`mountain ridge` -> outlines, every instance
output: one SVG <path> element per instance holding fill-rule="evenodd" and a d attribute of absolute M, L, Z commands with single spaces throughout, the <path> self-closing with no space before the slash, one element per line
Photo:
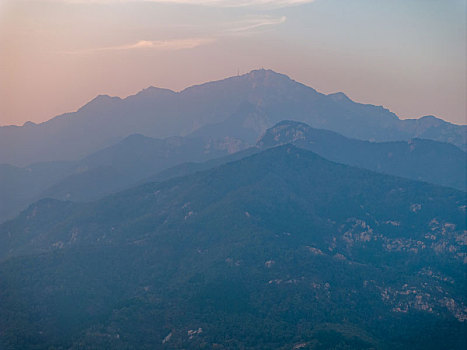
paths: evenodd
<path fill-rule="evenodd" d="M 167 92 L 168 95 L 175 95 L 182 94 L 201 87 L 209 87 L 216 84 L 227 82 L 245 77 L 255 76 L 257 72 L 265 71 L 277 75 L 284 77 L 289 81 L 298 84 L 324 96 L 330 97 L 337 100 L 350 102 L 368 106 L 382 108 L 387 111 L 391 111 L 389 109 L 381 105 L 376 105 L 369 103 L 366 104 L 357 102 L 351 99 L 342 91 L 326 94 L 318 92 L 316 89 L 294 80 L 290 78 L 286 75 L 269 69 L 256 69 L 239 76 L 233 76 L 214 81 L 191 85 L 179 91 L 171 90 L 173 89 L 163 88 L 151 85 L 135 93 L 123 98 L 118 96 L 114 96 L 106 94 L 100 94 L 89 101 L 75 111 L 67 112 L 57 115 L 49 119 L 39 123 L 31 121 L 24 122 L 23 125 L 1 125 L 0 128 L 31 126 L 37 126 L 47 123 L 56 118 L 75 113 L 88 106 L 101 101 L 124 101 L 139 96 L 144 95 L 149 92 L 150 95 L 152 91 L 161 92 Z M 426 115 L 416 118 L 405 118 L 399 120 L 414 120 L 429 119 L 439 121 L 458 126 L 466 126 L 466 124 L 457 124 L 432 115 Z"/>
<path fill-rule="evenodd" d="M 413 138 L 407 141 L 373 142 L 348 138 L 332 131 L 313 128 L 305 123 L 293 121 L 282 121 L 266 131 L 256 145 L 263 149 L 269 147 L 291 143 L 297 146 L 317 153 L 330 160 L 379 172 L 402 177 L 434 183 L 463 190 L 467 190 L 465 160 L 467 156 L 466 152 L 449 143 L 417 138 Z"/>
<path fill-rule="evenodd" d="M 465 162 L 466 153 L 452 144 L 416 138 L 406 141 L 372 142 L 348 138 L 333 131 L 313 128 L 305 123 L 293 121 L 281 121 L 270 128 L 256 141 L 254 130 L 260 130 L 262 125 L 260 112 L 253 114 L 238 114 L 223 123 L 205 126 L 185 137 L 174 136 L 164 139 L 157 139 L 138 134 L 132 134 L 115 144 L 93 153 L 76 162 L 37 163 L 24 168 L 0 164 L 0 197 L 4 198 L 0 205 L 0 221 L 11 218 L 27 205 L 33 201 L 46 197 L 79 201 L 90 201 L 143 182 L 163 179 L 217 166 L 280 144 L 293 144 L 298 147 L 315 152 L 332 161 L 388 174 L 450 187 L 462 190 L 467 190 Z M 237 119 L 242 121 L 251 128 L 236 129 L 236 133 L 232 133 Z M 222 139 L 211 139 L 210 134 L 222 135 L 223 133 L 230 134 Z M 257 144 L 249 148 L 247 143 L 241 143 L 240 138 Z"/>
<path fill-rule="evenodd" d="M 232 140 L 207 140 L 200 138 L 184 138 L 176 136 L 165 139 L 150 138 L 141 134 L 133 134 L 114 144 L 97 151 L 75 162 L 56 162 L 36 163 L 26 167 L 18 167 L 0 164 L 0 221 L 10 218 L 32 201 L 47 197 L 84 201 L 95 199 L 128 187 L 149 176 L 183 162 L 192 161 L 204 161 L 231 153 L 235 150 L 242 150 L 242 145 Z"/>
<path fill-rule="evenodd" d="M 256 70 L 241 76 L 227 78 L 223 80 L 196 85 L 177 92 L 166 89 L 149 88 L 123 99 L 116 97 L 97 97 L 75 112 L 62 114 L 43 123 L 0 127 L 0 162 L 23 166 L 33 162 L 67 160 L 74 160 L 82 158 L 96 150 L 113 144 L 131 134 L 141 133 L 149 137 L 162 138 L 187 135 L 209 125 L 222 124 L 230 118 L 232 134 L 241 134 L 240 129 L 248 130 L 248 138 L 259 137 L 265 129 L 284 119 L 291 119 L 305 122 L 317 128 L 332 130 L 353 138 L 381 141 L 398 140 L 420 137 L 453 143 L 462 148 L 466 147 L 465 125 L 456 125 L 439 119 L 425 118 L 410 120 L 401 120 L 393 113 L 382 107 L 361 104 L 341 98 L 336 98 L 335 94 L 325 95 L 284 75 L 268 70 Z M 247 122 L 242 116 L 250 115 Z M 227 131 L 223 136 L 231 137 Z"/>

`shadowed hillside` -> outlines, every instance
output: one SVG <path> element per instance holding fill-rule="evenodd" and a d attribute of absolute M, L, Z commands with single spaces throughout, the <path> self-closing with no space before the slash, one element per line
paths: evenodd
<path fill-rule="evenodd" d="M 463 349 L 465 345 L 465 320 L 467 316 L 465 294 L 465 194 L 459 191 L 381 174 L 330 162 L 313 153 L 287 145 L 271 149 L 206 171 L 156 184 L 148 184 L 87 204 L 44 200 L 32 205 L 16 219 L 0 226 L 1 339 L 7 347 L 13 344 L 24 349 L 47 347 L 80 348 L 214 348 L 289 349 L 295 346 L 303 348 L 390 349 Z"/>

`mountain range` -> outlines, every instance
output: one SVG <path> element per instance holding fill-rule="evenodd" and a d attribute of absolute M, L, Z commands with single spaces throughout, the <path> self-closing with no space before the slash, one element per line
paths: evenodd
<path fill-rule="evenodd" d="M 258 147 L 264 149 L 290 143 L 294 145 L 317 153 L 327 159 L 337 162 L 372 170 L 379 172 L 456 188 L 463 190 L 467 190 L 465 162 L 467 158 L 467 154 L 451 144 L 424 139 L 413 138 L 407 141 L 373 142 L 350 139 L 332 131 L 315 129 L 306 124 L 292 121 L 284 121 L 267 130 L 258 142 Z"/>
<path fill-rule="evenodd" d="M 191 87 L 179 92 L 152 87 L 124 99 L 102 95 L 97 97 L 75 112 L 61 115 L 39 124 L 29 122 L 22 126 L 5 126 L 0 128 L 0 162 L 23 167 L 35 162 L 79 160 L 98 150 L 114 144 L 132 134 L 138 133 L 149 137 L 164 138 L 173 136 L 200 135 L 216 138 L 228 138 L 253 145 L 261 134 L 268 128 L 285 119 L 304 122 L 315 128 L 332 130 L 350 138 L 378 141 L 408 140 L 416 137 L 451 143 L 466 150 L 466 126 L 455 125 L 431 116 L 415 119 L 402 120 L 385 108 L 353 102 L 343 93 L 326 95 L 276 72 L 262 69 L 253 71 L 247 74 Z"/>
<path fill-rule="evenodd" d="M 383 107 L 355 103 L 342 93 L 326 95 L 273 71 L 261 69 L 239 76 L 195 86 L 177 92 L 152 87 L 124 99 L 101 95 L 77 111 L 53 118 L 45 123 L 0 127 L 0 349 L 136 349 L 463 349 L 467 348 L 467 313 L 466 126 L 451 124 L 431 116 L 404 121 Z"/>
<path fill-rule="evenodd" d="M 44 198 L 78 201 L 91 201 L 144 182 L 165 180 L 171 177 L 185 175 L 196 171 L 208 169 L 278 145 L 291 143 L 298 147 L 313 151 L 326 158 L 337 162 L 385 173 L 465 190 L 466 186 L 466 169 L 465 165 L 466 153 L 452 144 L 420 139 L 414 139 L 407 141 L 373 142 L 350 139 L 331 131 L 312 128 L 306 124 L 292 121 L 282 121 L 266 131 L 259 139 L 256 145 L 247 149 L 247 144 L 243 142 L 236 142 L 230 137 L 214 139 L 206 135 L 192 135 L 185 137 L 173 137 L 162 140 L 138 135 L 131 135 L 114 145 L 107 147 L 88 156 L 79 161 L 37 163 L 27 167 L 17 167 L 10 165 L 0 165 L 0 193 L 3 200 L 0 203 L 0 221 L 12 218 L 34 201 Z"/>
<path fill-rule="evenodd" d="M 168 168 L 184 162 L 193 161 L 199 162 L 229 154 L 242 148 L 242 144 L 220 139 L 215 141 L 211 139 L 173 137 L 162 140 L 135 134 L 128 137 L 114 145 L 102 149 L 78 161 L 49 162 L 37 163 L 24 167 L 18 167 L 5 164 L 0 166 L 0 221 L 13 217 L 34 201 L 47 197 L 77 201 L 93 200 L 129 187 L 148 177 Z"/>

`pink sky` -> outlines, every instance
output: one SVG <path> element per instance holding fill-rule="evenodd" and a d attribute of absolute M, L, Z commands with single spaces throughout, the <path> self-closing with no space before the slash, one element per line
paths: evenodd
<path fill-rule="evenodd" d="M 402 117 L 417 117 L 432 114 L 452 122 L 465 124 L 466 113 L 465 22 L 465 1 L 410 1 L 396 0 L 389 2 L 366 0 L 345 1 L 341 0 L 255 0 L 251 1 L 215 0 L 125 0 L 3 0 L 0 5 L 0 125 L 22 124 L 26 121 L 42 122 L 62 113 L 75 110 L 100 93 L 127 97 L 150 85 L 178 90 L 194 84 L 219 79 L 263 67 L 283 73 L 324 93 L 342 91 L 355 101 L 385 106 Z"/>

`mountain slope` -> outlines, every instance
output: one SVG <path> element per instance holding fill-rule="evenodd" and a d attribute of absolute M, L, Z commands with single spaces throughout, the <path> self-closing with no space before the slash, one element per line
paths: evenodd
<path fill-rule="evenodd" d="M 16 219 L 0 226 L 0 279 L 2 295 L 0 306 L 4 311 L 0 316 L 1 339 L 8 345 L 15 341 L 24 349 L 39 347 L 138 349 L 151 348 L 265 348 L 430 349 L 444 348 L 461 349 L 465 346 L 467 309 L 464 291 L 466 285 L 465 194 L 455 190 L 389 176 L 330 162 L 313 153 L 290 146 L 282 146 L 206 171 L 156 184 L 148 184 L 87 204 L 44 200 L 33 205 Z"/>
<path fill-rule="evenodd" d="M 467 154 L 451 144 L 421 139 L 412 139 L 407 142 L 372 142 L 350 139 L 331 131 L 315 129 L 306 124 L 292 121 L 283 121 L 268 129 L 258 142 L 257 146 L 263 149 L 283 144 L 292 143 L 298 147 L 312 151 L 330 160 L 379 172 L 456 188 L 463 190 L 467 190 L 466 164 Z"/>
<path fill-rule="evenodd" d="M 62 115 L 40 124 L 28 123 L 23 126 L 0 127 L 0 162 L 16 165 L 25 165 L 35 162 L 62 160 L 77 160 L 97 150 L 113 144 L 134 133 L 139 133 L 149 137 L 164 138 L 171 136 L 182 136 L 197 131 L 210 137 L 240 137 L 251 143 L 267 128 L 284 119 L 288 119 L 305 122 L 314 127 L 333 130 L 346 136 L 360 139 L 384 141 L 393 140 L 406 140 L 417 137 L 452 143 L 464 149 L 466 144 L 466 127 L 448 123 L 433 117 L 426 117 L 415 120 L 399 120 L 396 115 L 381 107 L 355 103 L 342 94 L 324 95 L 311 88 L 292 80 L 286 76 L 269 70 L 257 70 L 241 76 L 191 87 L 177 93 L 169 90 L 154 88 L 149 88 L 124 99 L 100 95 L 76 112 Z"/>
<path fill-rule="evenodd" d="M 231 117 L 227 123 L 202 128 L 185 138 L 174 137 L 163 140 L 150 138 L 139 135 L 132 135 L 120 142 L 97 152 L 77 162 L 41 163 L 22 168 L 6 165 L 0 166 L 0 190 L 2 194 L 0 204 L 0 221 L 12 217 L 35 200 L 48 197 L 65 200 L 84 201 L 93 200 L 140 183 L 163 180 L 173 177 L 211 168 L 227 162 L 233 161 L 267 148 L 291 142 L 298 147 L 310 150 L 330 160 L 371 170 L 465 190 L 467 185 L 466 181 L 465 152 L 450 144 L 427 140 L 413 139 L 408 142 L 382 142 L 378 143 L 349 139 L 331 131 L 315 129 L 303 123 L 291 121 L 282 121 L 266 131 L 258 141 L 256 147 L 225 158 L 213 159 L 243 149 L 246 145 L 239 140 L 243 137 L 253 143 L 253 134 L 248 131 L 233 134 L 229 132 L 235 129 Z M 225 137 L 216 139 L 209 136 L 216 133 Z M 230 133 L 236 138 L 224 136 Z M 181 164 L 189 161 L 193 164 Z M 211 159 L 206 163 L 199 163 Z"/>
<path fill-rule="evenodd" d="M 8 165 L 0 165 L 0 193 L 2 194 L 0 202 L 0 222 L 16 215 L 28 205 L 34 201 L 47 197 L 66 200 L 83 201 L 96 199 L 108 194 L 130 187 L 153 174 L 178 164 L 190 161 L 196 161 L 200 162 L 225 155 L 244 147 L 238 140 L 228 139 L 210 139 L 173 137 L 164 140 L 151 138 L 140 135 L 131 135 L 116 144 L 96 152 L 76 162 L 59 162 L 39 163 L 26 167 L 21 168 Z"/>
<path fill-rule="evenodd" d="M 58 199 L 80 201 L 87 201 L 99 198 L 107 194 L 113 193 L 131 186 L 153 174 L 187 161 L 196 161 L 200 162 L 226 155 L 242 148 L 244 146 L 236 140 L 205 140 L 201 138 L 175 137 L 161 140 L 138 135 L 132 135 L 118 143 L 94 153 L 80 161 L 78 165 L 80 172 L 67 177 L 50 187 L 41 194 L 42 198 L 49 197 Z"/>
<path fill-rule="evenodd" d="M 53 185 L 65 177 L 73 173 L 74 169 L 74 162 L 51 162 L 34 164 L 22 168 L 6 164 L 0 164 L 0 222 L 15 216 L 28 205 L 37 199 L 45 189 Z"/>
<path fill-rule="evenodd" d="M 370 142 L 347 138 L 337 133 L 327 130 L 313 128 L 304 123 L 292 121 L 282 121 L 270 128 L 260 137 L 255 146 L 244 151 L 202 163 L 189 162 L 181 164 L 143 180 L 147 182 L 154 181 L 158 182 L 171 178 L 209 169 L 273 147 L 286 144 L 292 144 L 297 147 L 314 152 L 327 159 L 340 163 L 350 165 L 383 173 L 455 188 L 465 191 L 467 187 L 466 174 L 467 169 L 465 165 L 466 153 L 451 144 L 422 139 L 412 139 L 407 142 Z"/>

